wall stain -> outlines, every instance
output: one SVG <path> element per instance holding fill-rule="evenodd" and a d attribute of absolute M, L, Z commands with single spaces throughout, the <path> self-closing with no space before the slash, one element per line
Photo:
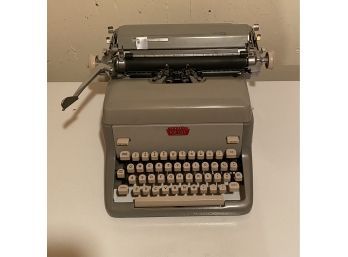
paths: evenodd
<path fill-rule="evenodd" d="M 113 3 L 113 5 L 114 9 L 118 9 L 118 5 L 117 0 L 114 0 Z"/>
<path fill-rule="evenodd" d="M 168 25 L 169 19 L 169 5 L 168 0 L 166 0 L 165 3 L 166 18 L 166 22 Z"/>
<path fill-rule="evenodd" d="M 72 46 L 71 45 L 67 51 L 66 50 L 68 57 L 69 57 L 75 60 L 78 60 L 79 59 L 78 54 L 78 53 L 77 49 Z"/>
<path fill-rule="evenodd" d="M 189 15 L 191 21 L 192 18 L 192 0 L 190 0 L 189 3 Z"/>

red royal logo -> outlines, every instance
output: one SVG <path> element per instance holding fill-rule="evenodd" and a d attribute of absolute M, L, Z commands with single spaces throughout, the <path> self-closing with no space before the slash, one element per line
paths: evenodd
<path fill-rule="evenodd" d="M 186 127 L 169 127 L 166 129 L 168 136 L 187 136 L 189 134 L 190 130 L 190 128 Z"/>

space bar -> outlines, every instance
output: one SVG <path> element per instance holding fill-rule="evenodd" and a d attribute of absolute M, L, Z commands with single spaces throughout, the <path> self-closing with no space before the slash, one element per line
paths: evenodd
<path fill-rule="evenodd" d="M 221 195 L 195 195 L 193 196 L 169 196 L 147 197 L 141 197 L 135 198 L 134 203 L 134 207 L 168 207 L 199 206 L 219 206 L 224 205 L 224 197 Z"/>

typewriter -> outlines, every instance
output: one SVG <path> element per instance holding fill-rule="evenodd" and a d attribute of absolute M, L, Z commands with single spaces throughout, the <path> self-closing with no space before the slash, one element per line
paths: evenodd
<path fill-rule="evenodd" d="M 77 90 L 74 95 L 66 98 L 61 103 L 63 110 L 77 100 L 81 92 L 99 75 L 109 79 L 103 107 L 102 128 L 106 145 L 104 178 L 105 182 L 105 206 L 109 215 L 115 217 L 176 216 L 209 215 L 239 215 L 247 213 L 251 210 L 253 199 L 252 150 L 253 116 L 246 81 L 250 76 L 259 72 L 263 64 L 268 68 L 273 68 L 273 53 L 257 46 L 262 35 L 256 33 L 259 29 L 259 25 L 225 24 L 185 24 L 125 25 L 118 28 L 108 27 L 109 36 L 107 40 L 108 48 L 103 50 L 103 56 L 90 58 L 90 65 L 95 67 L 91 75 Z"/>

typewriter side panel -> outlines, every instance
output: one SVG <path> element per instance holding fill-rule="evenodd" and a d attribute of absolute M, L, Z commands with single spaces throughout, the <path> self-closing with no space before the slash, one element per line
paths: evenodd
<path fill-rule="evenodd" d="M 104 154 L 105 152 L 104 171 L 104 200 L 105 206 L 107 213 L 111 216 L 115 216 L 114 212 L 115 212 L 113 204 L 113 194 L 114 182 L 116 163 L 116 152 L 114 146 L 112 130 L 112 126 L 107 125 L 103 125 L 103 133 L 105 145 L 105 149 Z"/>
<path fill-rule="evenodd" d="M 243 187 L 241 191 L 242 195 L 241 194 L 242 201 L 228 201 L 225 203 L 231 214 L 225 214 L 228 215 L 235 215 L 233 214 L 240 215 L 245 214 L 250 212 L 253 204 L 253 176 L 252 153 L 252 147 L 253 125 L 254 122 L 253 117 L 249 123 L 244 123 L 243 128 L 243 133 L 242 152 L 241 152 L 243 167 L 244 183 Z"/>

